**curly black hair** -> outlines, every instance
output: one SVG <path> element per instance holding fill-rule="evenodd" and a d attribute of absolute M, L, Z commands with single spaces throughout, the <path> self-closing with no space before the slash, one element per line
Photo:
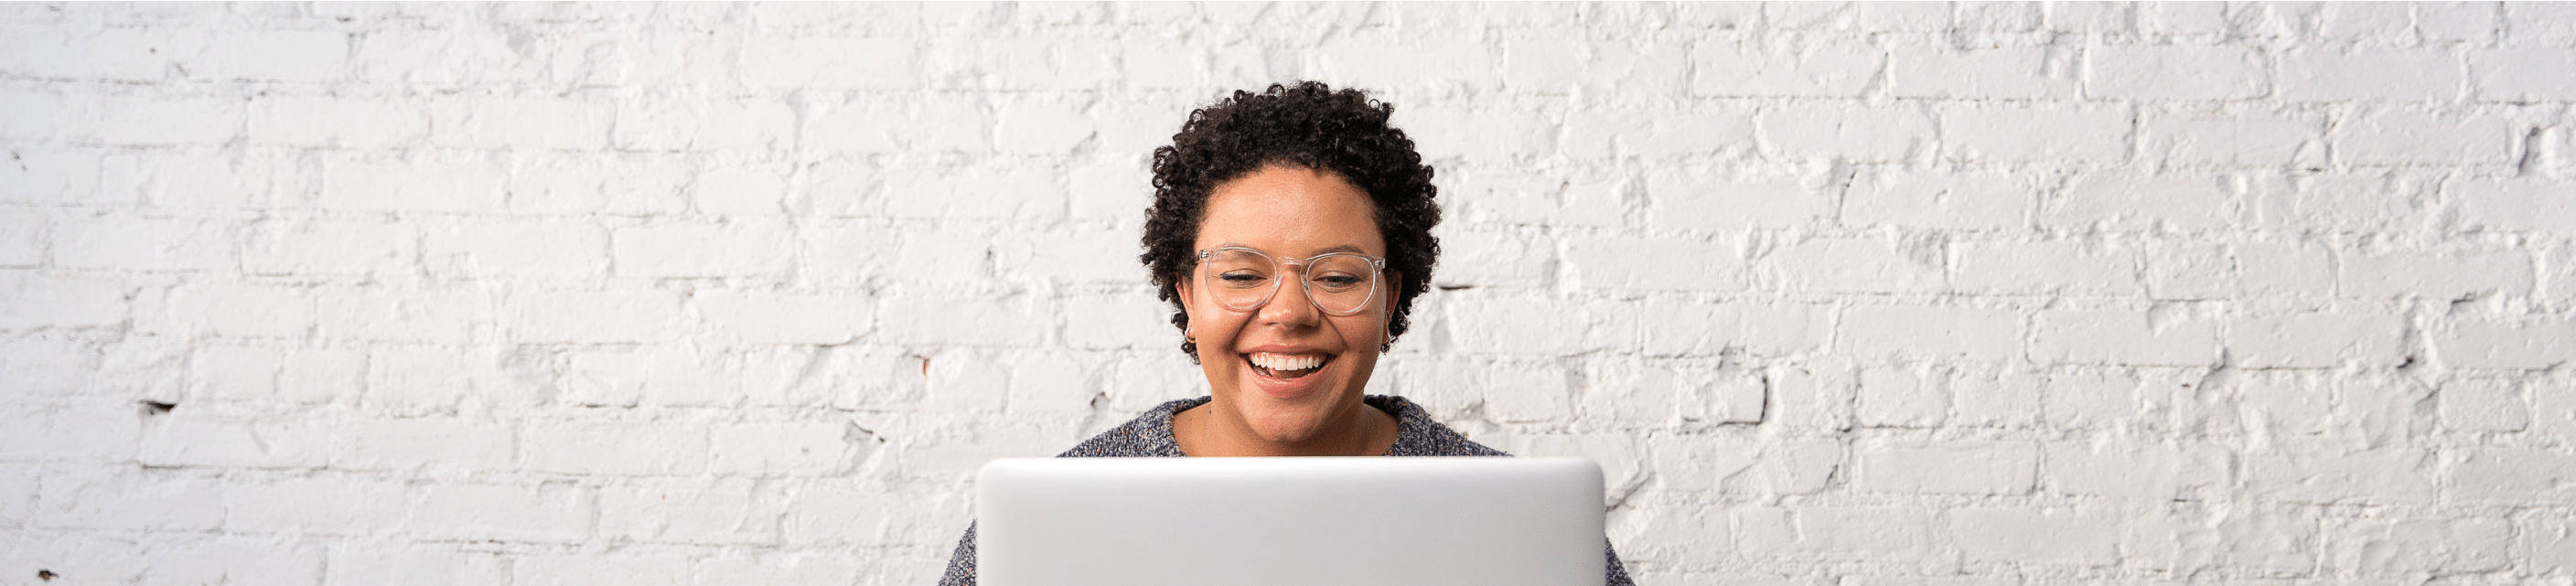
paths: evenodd
<path fill-rule="evenodd" d="M 1171 322 L 1186 332 L 1189 323 L 1176 287 L 1196 263 L 1194 246 L 1210 195 L 1217 186 L 1274 164 L 1334 173 L 1367 193 L 1373 204 L 1376 227 L 1388 245 L 1387 269 L 1395 284 L 1389 338 L 1405 333 L 1412 303 L 1429 285 L 1440 247 L 1432 229 L 1441 219 L 1433 168 L 1424 164 L 1411 138 L 1388 123 L 1395 106 L 1372 99 L 1361 89 L 1334 89 L 1320 82 L 1305 81 L 1292 84 L 1273 84 L 1260 94 L 1239 90 L 1214 105 L 1195 110 L 1170 145 L 1155 149 L 1153 167 L 1155 202 L 1148 208 L 1141 255 L 1161 298 L 1174 306 Z M 1184 340 L 1180 347 L 1197 361 L 1197 344 Z"/>

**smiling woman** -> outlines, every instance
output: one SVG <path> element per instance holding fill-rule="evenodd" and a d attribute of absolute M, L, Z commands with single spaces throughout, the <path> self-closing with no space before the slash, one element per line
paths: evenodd
<path fill-rule="evenodd" d="M 1060 455 L 1068 457 L 1297 456 L 1508 456 L 1467 439 L 1403 397 L 1365 394 L 1379 357 L 1406 331 L 1411 303 L 1427 286 L 1440 249 L 1431 229 L 1441 221 L 1432 174 L 1404 132 L 1388 124 L 1394 108 L 1359 91 L 1307 82 L 1272 86 L 1262 93 L 1243 92 L 1193 113 L 1171 145 L 1155 150 L 1155 202 L 1148 211 L 1143 257 L 1162 299 L 1172 303 L 1183 350 L 1199 361 L 1210 395 L 1167 402 Z M 942 586 L 975 584 L 975 530 L 968 527 L 941 582 Z M 1605 551 L 1607 584 L 1632 584 L 1615 552 Z"/>

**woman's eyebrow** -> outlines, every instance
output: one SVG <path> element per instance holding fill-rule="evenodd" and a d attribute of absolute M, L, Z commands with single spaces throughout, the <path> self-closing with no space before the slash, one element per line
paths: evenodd
<path fill-rule="evenodd" d="M 1315 254 L 1342 253 L 1367 254 L 1365 250 L 1355 245 L 1347 244 L 1341 244 L 1316 250 Z M 1233 242 L 1222 242 L 1210 248 L 1244 248 L 1256 250 L 1262 250 L 1260 248 Z M 1270 251 L 1263 250 L 1268 254 Z"/>

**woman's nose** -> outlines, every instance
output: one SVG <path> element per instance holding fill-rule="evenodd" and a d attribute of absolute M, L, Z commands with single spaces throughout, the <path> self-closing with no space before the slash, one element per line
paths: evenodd
<path fill-rule="evenodd" d="M 1314 323 L 1321 312 L 1315 305 L 1305 284 L 1301 270 L 1293 279 L 1284 280 L 1278 284 L 1280 288 L 1267 303 L 1258 310 L 1258 317 L 1262 323 L 1277 323 L 1289 325 L 1308 325 Z"/>

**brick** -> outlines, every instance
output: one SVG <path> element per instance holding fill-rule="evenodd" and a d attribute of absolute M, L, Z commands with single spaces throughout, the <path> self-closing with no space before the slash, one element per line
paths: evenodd
<path fill-rule="evenodd" d="M 2249 184 L 2261 227 L 2339 231 L 2390 230 L 2422 220 L 2423 212 L 2410 203 L 2418 197 L 2417 186 L 2385 177 L 2321 176 L 2290 179 L 2274 177 L 2258 177 Z"/>
<path fill-rule="evenodd" d="M 191 376 L 189 398 L 222 401 L 259 401 L 272 398 L 276 394 L 278 377 L 283 365 L 283 353 L 274 349 L 216 346 L 199 349 L 192 357 L 189 370 Z"/>
<path fill-rule="evenodd" d="M 900 492 L 885 487 L 860 485 L 847 478 L 835 478 L 791 488 L 783 495 L 781 524 L 786 543 L 801 546 L 880 543 L 891 516 L 881 501 L 904 498 Z"/>
<path fill-rule="evenodd" d="M 2507 432 L 2522 431 L 2531 425 L 2530 407 L 2516 384 L 2509 380 L 2482 378 L 2461 378 L 2446 382 L 2435 392 L 2439 416 L 2444 428 L 2456 431 L 2481 432 Z"/>
<path fill-rule="evenodd" d="M 621 228 L 611 234 L 611 257 L 616 275 L 632 277 L 734 277 L 771 275 L 787 272 L 793 258 L 770 253 L 785 248 L 794 236 L 790 228 L 782 224 L 744 221 L 725 224 L 665 224 Z"/>
<path fill-rule="evenodd" d="M 874 304 L 865 299 L 846 296 L 783 295 L 742 292 L 710 291 L 696 294 L 693 301 L 703 323 L 720 339 L 741 344 L 840 344 L 849 342 L 871 328 L 873 315 L 869 310 Z"/>
<path fill-rule="evenodd" d="M 142 431 L 135 404 L 120 401 L 98 401 L 51 409 L 41 417 L 35 412 L 0 412 L 0 417 L 10 418 L 11 425 L 0 428 L 0 437 L 10 440 L 0 446 L 0 453 L 13 460 L 30 461 L 64 461 L 93 464 L 112 463 L 119 465 L 132 462 Z"/>
<path fill-rule="evenodd" d="M 152 549 L 153 563 L 144 569 L 140 582 L 159 583 L 223 583 L 232 581 L 287 586 L 308 586 L 318 584 L 322 574 L 322 552 L 315 548 L 226 540 Z"/>
<path fill-rule="evenodd" d="M 1850 183 L 1841 200 L 1840 217 L 1842 224 L 1865 227 L 1887 225 L 1932 229 L 1967 230 L 1998 230 L 2026 226 L 2035 201 L 2035 189 L 2023 179 L 2011 175 L 1979 173 L 1928 173 L 1883 169 L 1860 175 Z"/>
<path fill-rule="evenodd" d="M 679 297 L 668 293 L 648 292 L 614 293 L 529 293 L 504 300 L 501 308 L 502 328 L 510 340 L 531 343 L 626 343 L 667 339 L 675 334 L 682 308 Z"/>
<path fill-rule="evenodd" d="M 2576 490 L 2576 456 L 2557 449 L 2513 448 L 2471 448 L 2457 451 L 2443 483 L 2445 502 L 2523 506 L 2566 502 Z"/>
<path fill-rule="evenodd" d="M 2058 372 L 2046 376 L 2041 399 L 2041 415 L 2047 424 L 2060 429 L 2081 430 L 2118 428 L 2139 423 L 2144 413 L 2142 391 L 2145 384 L 2138 376 L 2127 372 L 2088 369 Z"/>
<path fill-rule="evenodd" d="M 1942 30 L 1953 25 L 1951 8 L 1941 6 L 1919 6 L 1894 2 L 1850 2 L 1812 5 L 1764 5 L 1759 8 L 1773 25 L 1784 28 L 1871 31 L 1919 31 Z"/>
<path fill-rule="evenodd" d="M 847 470 L 855 457 L 851 436 L 857 432 L 846 425 L 829 423 L 750 423 L 718 426 L 712 429 L 712 457 L 708 469 L 721 474 L 749 476 L 790 475 L 805 476 L 836 474 Z"/>
<path fill-rule="evenodd" d="M 2525 181 L 2463 181 L 2451 185 L 2448 191 L 2459 198 L 2463 223 L 2472 227 L 2510 232 L 2543 232 L 2576 224 L 2576 195 L 2576 187 Z"/>
<path fill-rule="evenodd" d="M 1563 248 L 1565 261 L 1574 268 L 1579 283 L 1586 288 L 1609 289 L 1691 290 L 1736 290 L 1744 287 L 1745 262 L 1736 247 L 1727 243 L 1685 238 L 1638 238 L 1604 239 L 1577 238 L 1568 240 Z M 1679 263 L 1647 263 L 1639 259 L 1689 259 Z"/>
<path fill-rule="evenodd" d="M 714 481 L 657 481 L 640 484 L 604 487 L 599 495 L 601 537 L 652 543 L 675 543 L 699 545 L 775 544 L 780 540 L 779 518 L 784 515 L 774 491 L 744 479 Z"/>
<path fill-rule="evenodd" d="M 24 149 L 12 151 L 12 164 L 0 164 L 0 202 L 51 204 L 113 205 L 134 203 L 131 197 L 102 186 L 102 154 L 97 151 L 75 150 L 42 150 Z"/>
<path fill-rule="evenodd" d="M 1945 108 L 1938 113 L 1949 159 L 1984 162 L 2056 162 L 2061 161 L 2107 163 L 2128 158 L 2133 117 L 2129 112 L 2113 109 L 2053 106 L 2020 108 Z"/>
<path fill-rule="evenodd" d="M 1855 418 L 1862 426 L 1873 427 L 1924 428 L 1940 427 L 1947 417 L 1951 399 L 1944 381 L 1936 374 L 1901 368 L 1868 368 L 1860 372 L 1856 401 Z"/>
<path fill-rule="evenodd" d="M 1462 299 L 1449 300 L 1441 317 L 1457 344 L 1480 353 L 1531 354 L 1564 356 L 1602 349 L 1632 337 L 1636 323 L 1620 315 L 1595 313 L 1588 306 L 1567 304 L 1563 300 L 1525 297 Z"/>
<path fill-rule="evenodd" d="M 894 218 L 1046 221 L 1060 218 L 1064 214 L 1065 186 L 1061 174 L 1052 170 L 1021 168 L 925 169 L 920 168 L 895 168 L 887 172 L 886 212 Z"/>
<path fill-rule="evenodd" d="M 1966 509 L 1948 513 L 1948 526 L 1962 553 L 1970 560 L 1997 562 L 2071 563 L 2086 565 L 2108 565 L 2119 561 L 2116 545 L 2119 530 L 2115 519 L 2051 514 L 2046 512 L 2014 509 Z"/>
<path fill-rule="evenodd" d="M 485 213 L 503 208 L 504 186 L 508 177 L 502 169 L 489 159 L 433 158 L 404 161 L 338 160 L 324 162 L 319 205 L 332 210 L 370 212 Z"/>
<path fill-rule="evenodd" d="M 494 315 L 493 301 L 481 294 L 458 292 L 371 289 L 317 294 L 313 305 L 318 316 L 320 337 L 325 339 L 452 344 L 462 344 L 472 339 L 478 331 L 488 331 Z"/>
<path fill-rule="evenodd" d="M 76 30 L 71 27 L 10 25 L 0 29 L 0 70 L 31 78 L 92 79 L 127 81 L 155 81 L 165 77 L 176 48 L 203 42 L 203 35 L 164 29 L 88 28 Z"/>
<path fill-rule="evenodd" d="M 582 214 L 603 212 L 616 215 L 652 215 L 681 213 L 689 207 L 685 191 L 700 165 L 686 156 L 642 153 L 624 153 L 614 156 L 577 156 L 561 152 L 514 152 L 499 179 L 507 197 L 506 208 L 516 214 Z"/>
<path fill-rule="evenodd" d="M 2383 254 L 2358 253 L 2341 255 L 2336 281 L 2339 292 L 2348 297 L 2373 298 L 2413 298 L 2437 300 L 2452 300 L 2493 295 L 2522 295 L 2532 291 L 2534 274 L 2530 258 L 2520 251 L 2464 251 L 2449 253 L 2394 252 Z"/>
<path fill-rule="evenodd" d="M 326 563 L 324 583 L 331 586 L 381 585 L 424 586 L 441 584 L 502 583 L 506 578 L 507 560 L 499 553 L 405 550 L 350 547 L 332 547 Z"/>
<path fill-rule="evenodd" d="M 0 371 L 9 374 L 5 379 L 0 379 L 0 395 L 37 398 L 71 396 L 81 391 L 98 367 L 97 352 L 85 344 L 63 341 L 20 340 L 0 344 Z"/>
<path fill-rule="evenodd" d="M 783 102 L 701 96 L 628 95 L 615 105 L 616 118 L 610 125 L 610 146 L 621 150 L 667 152 L 696 152 L 719 151 L 751 152 L 781 150 L 794 147 L 793 136 L 769 129 L 793 128 L 796 121 L 796 112 Z"/>
<path fill-rule="evenodd" d="M 2433 344 L 2445 362 L 2456 366 L 2476 368 L 2546 369 L 2565 362 L 2576 355 L 2576 321 L 2556 319 L 2515 322 L 2477 321 L 2454 323 L 2449 332 L 2434 335 Z"/>
<path fill-rule="evenodd" d="M 55 127 L 64 131 L 55 138 L 82 144 L 134 146 L 219 145 L 241 137 L 245 116 L 245 103 L 237 98 L 210 98 L 102 96 L 63 103 Z"/>
<path fill-rule="evenodd" d="M 1687 427 L 1727 424 L 1756 424 L 1762 422 L 1769 386 L 1760 373 L 1741 369 L 1708 367 L 1688 364 L 1652 365 L 1602 370 L 1631 372 L 1634 376 L 1623 380 L 1586 381 L 1606 400 L 1585 403 L 1614 405 L 1606 409 L 1594 410 L 1595 416 L 1606 415 L 1606 419 L 1643 424 L 1676 424 Z"/>
<path fill-rule="evenodd" d="M 315 534 L 353 534 L 380 531 L 391 527 L 401 517 L 405 503 L 405 486 L 395 482 L 332 477 L 318 477 L 272 481 L 235 481 L 224 486 L 225 527 L 230 531 Z"/>
<path fill-rule="evenodd" d="M 230 270 L 236 266 L 234 239 L 236 230 L 225 222 L 208 220 L 104 218 L 98 219 L 57 221 L 52 228 L 54 264 L 60 267 L 165 272 Z"/>
<path fill-rule="evenodd" d="M 273 421 L 213 414 L 198 414 L 197 409 L 173 410 L 146 426 L 137 460 L 145 465 L 163 466 L 265 468 L 319 468 L 327 463 L 330 448 L 328 430 L 315 423 Z"/>
<path fill-rule="evenodd" d="M 1079 104 L 1031 103 L 1015 103 L 1002 108 L 995 115 L 996 148 L 1000 153 L 1038 156 L 1067 154 L 1094 136 L 1094 123 L 1081 109 Z"/>
<path fill-rule="evenodd" d="M 2143 292 L 2138 276 L 2137 255 L 2131 251 L 2066 240 L 2043 240 L 2015 242 L 1963 242 L 1954 246 L 1957 260 L 1950 283 L 1958 291 L 1974 293 L 2031 294 L 2079 296 L 2133 296 Z"/>
<path fill-rule="evenodd" d="M 1937 545 L 1929 513 L 1919 509 L 1891 508 L 1763 508 L 1741 508 L 1734 513 L 1735 542 L 1748 553 L 1764 558 L 1809 558 L 1887 560 L 1920 560 L 1928 557 Z"/>
<path fill-rule="evenodd" d="M 1354 87 L 1387 88 L 1418 88 L 1460 84 L 1464 80 L 1489 80 L 1494 78 L 1494 56 L 1485 44 L 1440 37 L 1398 39 L 1355 35 L 1346 41 L 1324 45 L 1315 58 L 1317 70 Z M 1424 71 L 1443 71 L 1451 74 L 1438 78 L 1426 78 L 1418 74 Z"/>
<path fill-rule="evenodd" d="M 2401 339 L 2402 323 L 2393 315 L 2310 313 L 2243 319 L 2230 324 L 2225 335 L 2225 345 L 2231 360 L 2240 366 L 2259 368 L 2326 368 L 2346 362 L 2373 367 L 2395 366 L 2402 357 Z"/>
<path fill-rule="evenodd" d="M 2105 46 L 2087 51 L 2088 67 L 2093 73 L 2086 79 L 2085 90 L 2090 96 L 2119 99 L 2230 100 L 2262 97 L 2268 89 L 2263 59 L 2251 49 L 2243 47 L 2150 46 L 2145 47 Z"/>
<path fill-rule="evenodd" d="M 1750 39 L 1717 37 L 1694 42 L 1691 49 L 1691 95 L 1702 97 L 1857 97 L 1878 78 L 1887 57 L 1885 50 L 1869 46 L 1831 45 L 1797 48 L 1778 46 Z"/>
<path fill-rule="evenodd" d="M 1038 300 L 1025 298 L 979 299 L 934 299 L 899 297 L 885 299 L 880 307 L 876 341 L 898 346 L 913 345 L 1033 346 L 1043 344 L 1052 325 L 1039 317 L 1053 314 L 1055 309 Z"/>
<path fill-rule="evenodd" d="M 254 98 L 248 106 L 247 137 L 254 144 L 325 148 L 386 149 L 414 145 L 430 136 L 430 118 L 428 110 L 409 103 L 376 99 L 294 95 L 273 95 Z"/>
<path fill-rule="evenodd" d="M 243 250 L 241 262 L 244 273 L 264 275 L 308 275 L 389 276 L 416 272 L 419 261 L 419 234 L 409 225 L 371 222 L 312 221 L 266 224 L 253 229 L 248 245 Z"/>
<path fill-rule="evenodd" d="M 2031 359 L 2050 364 L 2112 364 L 2186 366 L 2212 364 L 2217 360 L 2218 343 L 2215 323 L 2205 320 L 2177 318 L 2158 319 L 2144 312 L 2120 311 L 2058 310 L 2040 312 L 2034 322 L 2035 334 L 2031 349 Z"/>
<path fill-rule="evenodd" d="M 2511 523 L 2497 519 L 2421 519 L 2364 519 L 2327 521 L 2325 531 L 2346 538 L 2328 541 L 2324 563 L 2365 572 L 2477 572 L 2501 570 L 2510 567 L 2509 552 L 2513 529 Z"/>
<path fill-rule="evenodd" d="M 2142 147 L 2150 157 L 2158 157 L 2179 165 L 2239 168 L 2278 168 L 2309 158 L 2322 163 L 2323 147 L 2319 125 L 2292 115 L 2255 111 L 2234 112 L 2187 111 L 2167 113 L 2142 113 L 2141 136 Z"/>
<path fill-rule="evenodd" d="M 733 215 L 775 215 L 785 210 L 784 198 L 788 195 L 790 169 L 778 166 L 761 166 L 752 168 L 725 168 L 713 169 L 700 176 L 693 194 L 697 209 L 703 213 Z M 817 191 L 829 187 L 817 185 Z"/>
<path fill-rule="evenodd" d="M 2362 504 L 2381 505 L 2431 502 L 2439 489 L 2431 469 L 2434 464 L 2433 454 L 2424 450 L 2400 447 L 2353 451 L 2341 451 L 2321 442 L 2296 443 L 2279 453 L 2251 454 L 2246 457 L 2247 485 L 2251 493 L 2282 502 L 2326 504 Z"/>
<path fill-rule="evenodd" d="M 0 136 L 30 141 L 41 138 L 54 136 L 59 131 L 60 119 L 66 109 L 58 96 L 46 94 L 14 90 L 0 92 Z"/>
<path fill-rule="evenodd" d="M 1967 307 L 1860 306 L 1845 309 L 1838 321 L 1840 338 L 1851 353 L 1867 356 L 1898 356 L 1957 357 L 1983 361 L 1998 361 L 2022 355 L 2024 318 L 2013 311 Z"/>
<path fill-rule="evenodd" d="M 600 150 L 608 146 L 610 130 L 616 111 L 610 104 L 577 99 L 503 99 L 491 100 L 466 98 L 435 101 L 431 106 L 437 117 L 437 124 L 429 142 L 441 146 L 486 149 Z"/>
<path fill-rule="evenodd" d="M 364 353 L 352 350 L 318 349 L 307 348 L 291 351 L 284 356 L 276 387 L 277 399 L 307 405 L 348 402 L 359 396 L 364 389 L 366 370 Z"/>
<path fill-rule="evenodd" d="M 2547 516 L 2536 516 L 2522 519 L 2516 525 L 2513 558 L 2525 561 L 2516 565 L 2533 575 L 2565 575 L 2576 572 L 2576 522 Z"/>
<path fill-rule="evenodd" d="M 2044 47 L 1987 49 L 1954 53 L 1928 50 L 1899 51 L 1891 54 L 1889 93 L 1898 97 L 1944 99 L 2037 99 L 2073 97 L 2078 86 L 2075 67 L 2069 56 Z"/>
<path fill-rule="evenodd" d="M 2035 444 L 1954 442 L 1938 446 L 1875 446 L 1856 449 L 1857 475 L 1856 488 L 1869 492 L 1892 493 L 1988 494 L 2027 494 L 2034 485 L 2039 453 Z"/>
<path fill-rule="evenodd" d="M 592 491 L 561 483 L 529 484 L 524 485 L 444 484 L 428 486 L 412 504 L 409 516 L 412 532 L 429 539 L 551 543 L 576 543 L 588 538 L 597 512 L 597 497 Z"/>
<path fill-rule="evenodd" d="M 1781 355 L 1798 354 L 1820 348 L 1831 337 L 1830 307 L 1821 305 L 1746 303 L 1678 303 L 1638 302 L 1633 308 L 1642 340 L 1638 350 L 1649 356 L 1710 356 L 1738 350 L 1756 355 Z"/>
<path fill-rule="evenodd" d="M 1434 274 L 1434 287 L 1501 287 L 1522 288 L 1535 287 L 1552 280 L 1555 272 L 1552 263 L 1555 252 L 1552 240 L 1511 231 L 1469 230 L 1445 227 L 1434 232 L 1441 242 L 1443 262 Z"/>
<path fill-rule="evenodd" d="M 1001 272 L 1035 280 L 1072 283 L 1129 284 L 1148 282 L 1149 278 L 1141 264 L 1136 260 L 1142 249 L 1134 234 L 1126 231 L 1085 231 L 1069 233 L 1029 233 L 1007 234 L 991 239 L 994 265 Z"/>
<path fill-rule="evenodd" d="M 144 473 L 108 468 L 41 478 L 33 526 L 138 531 L 212 531 L 222 523 L 225 514 L 218 482 L 212 479 L 164 472 Z"/>
<path fill-rule="evenodd" d="M 53 328 L 107 327 L 126 323 L 130 309 L 126 287 L 114 281 L 81 277 L 57 277 L 29 271 L 0 271 L 0 331 L 29 331 Z"/>
<path fill-rule="evenodd" d="M 2232 224 L 2240 205 L 2221 177 L 2141 176 L 2126 174 L 2085 174 L 2072 180 L 2061 197 L 2044 203 L 2038 218 L 2043 226 L 2102 231 L 2202 231 L 2225 228 Z"/>
<path fill-rule="evenodd" d="M 824 37 L 782 38 L 756 36 L 744 39 L 742 45 L 745 81 L 756 86 L 792 89 L 806 88 L 829 89 L 898 89 L 917 82 L 921 59 L 919 42 L 903 38 L 828 38 Z"/>
<path fill-rule="evenodd" d="M 436 470 L 441 471 L 482 471 L 508 469 L 513 461 L 515 448 L 513 431 L 506 425 L 451 419 L 350 419 L 341 420 L 334 429 L 330 465 L 333 469 L 384 471 Z"/>
<path fill-rule="evenodd" d="M 2307 102 L 2374 101 L 2397 102 L 2436 102 L 2456 99 L 2466 89 L 2464 64 L 2460 58 L 2446 51 L 2387 49 L 2357 49 L 2346 51 L 2301 48 L 2288 51 L 2278 57 L 2278 94 L 2282 99 Z"/>
<path fill-rule="evenodd" d="M 708 439 L 706 426 L 667 422 L 572 421 L 568 422 L 532 422 L 522 429 L 526 457 L 522 464 L 531 471 L 578 475 L 656 476 L 696 474 L 705 470 L 708 460 Z"/>
<path fill-rule="evenodd" d="M 1070 347 L 1080 349 L 1127 349 L 1160 348 L 1179 344 L 1180 332 L 1166 324 L 1172 310 L 1168 304 L 1142 294 L 1100 297 L 1077 297 L 1064 299 L 1064 340 Z"/>
<path fill-rule="evenodd" d="M 1657 173 L 1648 176 L 1649 212 L 1656 226 L 1692 230 L 1731 230 L 1753 228 L 1803 227 L 1812 224 L 1831 202 L 1810 192 L 1793 179 L 1754 180 L 1712 180 L 1696 173 L 1671 174 Z"/>
<path fill-rule="evenodd" d="M 2576 83 L 2553 73 L 2576 69 L 2576 48 L 2507 48 L 2468 51 L 2468 68 L 2474 75 L 2474 94 L 2483 100 L 2521 103 L 2576 100 Z"/>
<path fill-rule="evenodd" d="M 1477 108 L 1435 106 L 1410 110 L 1395 122 L 1420 144 L 1447 145 L 1452 156 L 1473 160 L 1499 162 L 1528 160 L 1549 155 L 1555 151 L 1554 141 L 1560 127 L 1548 113 L 1520 107 L 1493 107 Z M 1657 143 L 1680 149 L 1700 150 L 1714 134 L 1694 133 L 1688 135 L 1701 140 L 1677 140 Z M 1693 128 L 1704 122 L 1676 120 L 1675 127 Z M 1727 119 L 1712 115 L 1713 121 Z"/>
<path fill-rule="evenodd" d="M 1918 109 L 1872 109 L 1837 104 L 1829 106 L 1809 106 L 1767 111 L 1757 118 L 1757 124 L 1768 150 L 1788 155 L 1819 158 L 1836 157 L 1877 161 L 1902 161 L 1936 144 L 1936 134 L 1932 118 Z"/>
<path fill-rule="evenodd" d="M 510 224 L 460 224 L 424 229 L 421 248 L 424 263 L 434 272 L 465 278 L 534 278 L 559 277 L 592 281 L 607 273 L 609 233 L 598 226 L 545 223 L 514 223 Z"/>
<path fill-rule="evenodd" d="M 2381 110 L 2336 126 L 2327 138 L 2335 145 L 2335 157 L 2338 162 L 2357 165 L 2501 165 L 2513 163 L 2516 155 L 2514 144 L 2523 130 L 2508 119 L 2490 116 L 2443 116 L 2400 110 Z"/>
<path fill-rule="evenodd" d="M 318 82 L 346 78 L 353 42 L 351 34 L 336 31 L 255 31 L 218 33 L 206 41 L 202 52 L 179 59 L 190 78 L 211 81 L 267 81 Z"/>
<path fill-rule="evenodd" d="M 1861 293 L 1888 293 L 1936 291 L 1946 287 L 1937 252 L 1924 250 L 1920 243 L 1895 242 L 1890 238 L 1839 238 L 1810 240 L 1777 248 L 1759 261 L 1762 271 L 1788 290 L 1808 292 Z"/>
<path fill-rule="evenodd" d="M 2179 446 L 2127 442 L 2096 441 L 2092 442 L 2051 442 L 2042 445 L 2042 485 L 2045 493 L 2113 497 L 2154 501 L 2182 498 L 2199 489 L 2220 486 L 2227 481 L 2229 461 L 2223 452 Z"/>

